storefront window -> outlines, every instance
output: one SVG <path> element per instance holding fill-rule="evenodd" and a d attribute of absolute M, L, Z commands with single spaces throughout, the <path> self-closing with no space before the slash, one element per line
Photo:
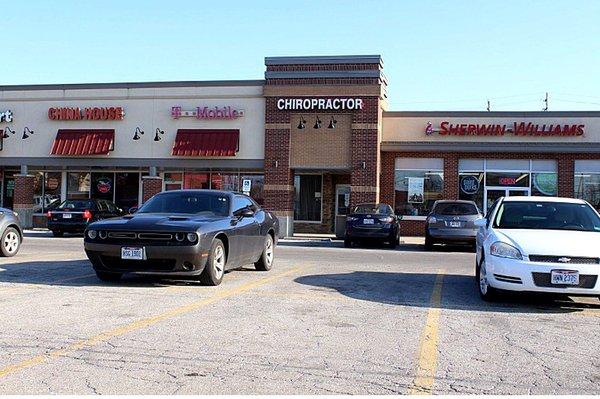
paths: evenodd
<path fill-rule="evenodd" d="M 211 189 L 221 190 L 228 191 L 239 191 L 239 175 L 236 173 L 211 173 Z"/>
<path fill-rule="evenodd" d="M 91 174 L 88 172 L 69 172 L 67 179 L 68 179 L 67 186 L 67 199 L 86 199 L 90 197 L 91 178 Z"/>
<path fill-rule="evenodd" d="M 295 194 L 294 209 L 294 219 L 298 221 L 302 221 L 321 222 L 321 217 L 322 182 L 322 175 L 296 175 L 294 179 Z"/>
<path fill-rule="evenodd" d="M 112 201 L 114 196 L 114 173 L 91 173 L 91 198 L 96 199 L 100 199 Z"/>
<path fill-rule="evenodd" d="M 428 215 L 432 208 L 435 201 L 443 198 L 444 180 L 442 171 L 397 170 L 395 172 L 395 211 L 397 215 L 424 216 Z"/>
<path fill-rule="evenodd" d="M 134 172 L 125 172 L 123 173 L 116 173 L 115 184 L 115 196 L 114 203 L 119 207 L 127 211 L 129 208 L 138 206 L 139 192 L 140 173 Z"/>
<path fill-rule="evenodd" d="M 486 186 L 503 187 L 529 187 L 529 173 L 513 172 L 487 172 L 486 179 Z"/>
<path fill-rule="evenodd" d="M 61 183 L 61 172 L 34 172 L 34 203 L 33 212 L 44 212 L 58 205 L 60 201 L 61 189 L 60 191 Z"/>
<path fill-rule="evenodd" d="M 183 180 L 183 174 L 181 173 L 164 173 L 164 179 L 165 191 L 176 190 L 178 190 L 182 188 Z"/>
<path fill-rule="evenodd" d="M 538 173 L 534 172 L 532 174 L 531 195 L 536 196 L 557 196 L 558 194 L 557 181 L 558 183 L 557 174 L 555 173 Z"/>
<path fill-rule="evenodd" d="M 240 179 L 240 186 L 239 191 L 243 191 L 243 192 L 251 197 L 260 205 L 264 205 L 264 175 L 242 175 Z M 248 187 L 249 184 L 251 190 L 247 191 L 243 190 Z"/>
<path fill-rule="evenodd" d="M 459 172 L 459 200 L 465 200 L 474 201 L 480 210 L 485 209 L 483 208 L 484 192 L 485 191 L 484 184 L 484 172 Z"/>
<path fill-rule="evenodd" d="M 209 178 L 209 173 L 185 173 L 184 178 L 184 184 L 183 189 L 210 189 Z"/>
<path fill-rule="evenodd" d="M 587 201 L 598 210 L 600 210 L 600 173 L 576 173 L 574 178 L 575 188 L 574 196 L 577 198 L 583 199 Z"/>

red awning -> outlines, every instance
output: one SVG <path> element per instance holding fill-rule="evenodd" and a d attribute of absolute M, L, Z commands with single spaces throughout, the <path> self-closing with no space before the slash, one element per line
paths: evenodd
<path fill-rule="evenodd" d="M 172 152 L 173 156 L 234 156 L 239 150 L 239 130 L 211 129 L 178 129 Z"/>
<path fill-rule="evenodd" d="M 94 155 L 106 155 L 113 149 L 115 129 L 59 129 L 54 141 L 51 153 L 53 155 L 71 156 Z"/>

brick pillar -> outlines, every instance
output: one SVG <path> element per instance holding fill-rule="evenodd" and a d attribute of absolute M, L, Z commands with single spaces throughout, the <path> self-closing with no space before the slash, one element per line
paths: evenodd
<path fill-rule="evenodd" d="M 445 154 L 444 157 L 444 199 L 453 200 L 459 199 L 459 187 L 458 164 L 458 157 L 453 154 Z"/>
<path fill-rule="evenodd" d="M 15 176 L 15 181 L 13 203 L 13 210 L 19 214 L 18 216 L 23 228 L 31 228 L 33 224 L 33 217 L 34 197 L 35 183 L 34 185 L 35 176 L 19 174 Z"/>
<path fill-rule="evenodd" d="M 380 202 L 388 204 L 394 208 L 395 208 L 395 164 L 396 154 L 391 152 L 381 152 L 381 165 L 380 188 Z"/>
<path fill-rule="evenodd" d="M 563 197 L 568 197 L 570 198 L 574 196 L 574 158 L 572 154 L 561 154 L 558 160 L 558 196 Z"/>
<path fill-rule="evenodd" d="M 142 203 L 144 203 L 149 199 L 156 194 L 161 192 L 162 190 L 163 179 L 159 177 L 155 176 L 142 176 Z"/>

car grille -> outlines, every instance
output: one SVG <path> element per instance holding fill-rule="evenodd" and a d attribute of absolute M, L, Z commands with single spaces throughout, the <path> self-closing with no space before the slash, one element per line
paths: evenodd
<path fill-rule="evenodd" d="M 566 264 L 600 264 L 600 258 L 584 257 L 555 256 L 543 255 L 530 255 L 529 260 L 533 262 L 553 263 Z"/>
<path fill-rule="evenodd" d="M 109 270 L 128 271 L 155 271 L 164 272 L 174 270 L 176 266 L 176 260 L 172 259 L 163 259 L 141 260 L 123 260 L 118 257 L 106 256 L 100 256 L 103 266 Z"/>
<path fill-rule="evenodd" d="M 169 233 L 138 233 L 138 236 L 140 240 L 160 240 L 169 241 L 173 239 L 173 235 Z"/>
<path fill-rule="evenodd" d="M 580 288 L 591 289 L 595 287 L 597 281 L 598 275 L 579 275 L 579 285 L 561 285 L 551 284 L 551 273 L 546 273 L 534 272 L 532 273 L 534 284 L 539 287 L 560 288 L 565 288 L 569 287 L 574 288 Z"/>
<path fill-rule="evenodd" d="M 109 232 L 108 235 L 109 238 L 118 239 L 136 239 L 137 237 L 136 233 L 132 232 Z"/>
<path fill-rule="evenodd" d="M 158 246 L 187 246 L 194 245 L 198 242 L 191 242 L 184 238 L 184 240 L 180 241 L 176 239 L 176 233 L 144 231 L 146 232 L 124 231 L 107 231 L 107 235 L 106 238 L 100 238 L 100 232 L 97 238 L 90 240 L 86 234 L 85 240 L 100 243 L 124 245 Z M 179 233 L 185 236 L 187 232 L 180 231 Z"/>

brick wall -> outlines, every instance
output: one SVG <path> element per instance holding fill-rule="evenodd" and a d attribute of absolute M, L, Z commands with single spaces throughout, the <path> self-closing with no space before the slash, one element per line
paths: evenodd
<path fill-rule="evenodd" d="M 13 209 L 33 208 L 34 202 L 34 195 L 35 185 L 34 183 L 35 177 L 31 175 L 15 175 L 15 181 L 13 203 Z"/>
<path fill-rule="evenodd" d="M 163 182 L 162 178 L 158 177 L 144 176 L 142 179 L 142 203 L 144 203 L 153 196 L 161 192 L 162 190 Z"/>

